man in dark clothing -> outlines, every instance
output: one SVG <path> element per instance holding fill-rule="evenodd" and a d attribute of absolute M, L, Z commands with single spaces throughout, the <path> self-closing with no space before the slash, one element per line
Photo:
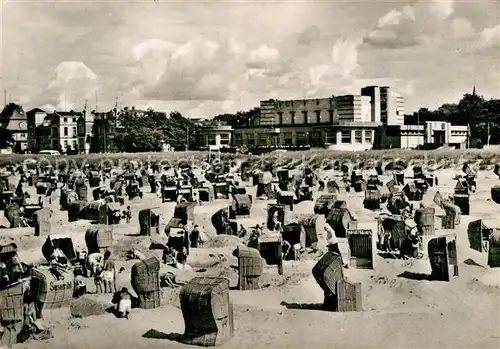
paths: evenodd
<path fill-rule="evenodd" d="M 199 228 L 198 225 L 195 225 L 190 235 L 190 247 L 193 248 L 197 248 L 200 236 Z"/>

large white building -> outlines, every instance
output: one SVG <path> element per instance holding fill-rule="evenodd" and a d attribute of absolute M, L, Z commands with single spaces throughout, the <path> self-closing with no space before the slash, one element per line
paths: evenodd
<path fill-rule="evenodd" d="M 401 110 L 395 103 L 402 103 L 404 112 L 404 99 L 396 99 L 394 94 L 386 88 L 382 91 L 391 98 L 381 99 L 382 89 L 376 86 L 371 86 L 363 88 L 360 95 L 350 95 L 334 96 L 326 98 L 287 100 L 271 100 L 261 101 L 260 106 L 261 114 L 255 125 L 247 127 L 239 127 L 234 130 L 233 144 L 238 147 L 244 145 L 248 147 L 302 147 L 306 146 L 321 147 L 326 147 L 337 150 L 364 150 L 373 148 L 375 131 L 382 123 L 382 110 L 393 119 L 397 121 L 398 117 L 392 117 L 391 111 Z M 404 120 L 404 115 L 399 119 Z"/>
<path fill-rule="evenodd" d="M 467 127 L 429 122 L 424 125 L 404 125 L 405 99 L 389 87 L 368 86 L 361 89 L 361 95 L 347 95 L 313 99 L 279 100 L 273 99 L 260 102 L 260 116 L 252 126 L 229 128 L 214 127 L 205 129 L 203 142 L 207 146 L 261 148 L 287 148 L 324 147 L 335 150 L 348 151 L 363 151 L 376 147 L 415 148 L 421 145 L 438 144 L 465 144 L 468 136 Z"/>

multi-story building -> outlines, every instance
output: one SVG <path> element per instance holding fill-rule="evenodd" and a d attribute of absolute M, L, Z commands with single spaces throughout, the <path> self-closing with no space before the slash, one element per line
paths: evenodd
<path fill-rule="evenodd" d="M 233 132 L 233 142 L 235 146 L 260 147 L 325 147 L 338 150 L 363 150 L 372 148 L 375 129 L 381 125 L 380 115 L 379 92 L 378 87 L 368 95 L 349 95 L 325 98 L 281 101 L 277 100 L 262 101 L 260 119 L 252 126 L 235 128 Z"/>
<path fill-rule="evenodd" d="M 28 147 L 29 151 L 33 152 L 37 152 L 44 149 L 38 149 L 44 142 L 42 135 L 38 132 L 39 128 L 43 128 L 44 124 L 47 114 L 44 110 L 37 108 L 31 110 L 26 113 L 27 117 L 28 131 Z M 48 146 L 50 147 L 50 143 Z"/>
<path fill-rule="evenodd" d="M 380 87 L 380 94 L 381 116 L 381 120 L 383 124 L 391 126 L 400 125 L 404 125 L 404 98 L 394 91 L 389 87 Z"/>
<path fill-rule="evenodd" d="M 117 150 L 114 141 L 114 136 L 116 131 L 117 119 L 117 110 L 115 109 L 112 111 L 100 113 L 95 113 L 93 116 L 94 120 L 93 123 L 90 152 L 95 153 L 102 153 L 113 152 Z"/>
<path fill-rule="evenodd" d="M 377 86 L 368 86 L 361 89 L 361 96 L 368 96 L 370 99 L 371 117 L 370 121 L 375 122 L 381 122 L 381 97 L 380 88 Z"/>
<path fill-rule="evenodd" d="M 64 152 L 71 151 L 79 152 L 78 135 L 78 119 L 84 115 L 86 111 L 80 112 L 76 112 L 72 110 L 68 112 L 54 111 L 52 114 L 48 114 L 46 118 L 50 126 L 50 143 L 51 149 L 60 150 Z"/>
<path fill-rule="evenodd" d="M 77 121 L 77 130 L 78 146 L 74 149 L 81 153 L 89 153 L 90 151 L 93 130 L 95 111 L 88 113 L 84 111 Z"/>
<path fill-rule="evenodd" d="M 260 118 L 251 126 L 239 126 L 234 128 L 217 126 L 208 127 L 203 132 L 202 142 L 207 146 L 230 147 L 229 143 L 235 147 L 260 148 L 290 148 L 327 147 L 331 149 L 348 151 L 365 150 L 373 148 L 414 148 L 420 146 L 433 147 L 445 144 L 463 147 L 468 138 L 468 129 L 464 126 L 455 126 L 448 123 L 438 125 L 432 122 L 416 126 L 404 125 L 404 98 L 388 87 L 368 86 L 361 89 L 361 95 L 334 96 L 327 98 L 282 101 L 273 99 L 260 102 Z M 220 145 L 223 136 L 224 146 Z"/>
<path fill-rule="evenodd" d="M 10 104 L 6 105 L 0 115 L 0 127 L 2 130 L 2 142 L 2 146 L 7 146 L 12 147 L 15 152 L 25 152 L 28 148 L 28 126 L 26 113 L 24 111 L 21 106 L 11 102 Z"/>

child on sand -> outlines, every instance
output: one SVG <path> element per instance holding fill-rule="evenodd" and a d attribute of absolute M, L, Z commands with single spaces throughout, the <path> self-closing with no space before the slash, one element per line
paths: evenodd
<path fill-rule="evenodd" d="M 129 206 L 127 206 L 127 209 L 125 213 L 126 220 L 127 224 L 129 224 L 132 217 L 131 207 Z"/>
<path fill-rule="evenodd" d="M 119 295 L 119 298 L 117 308 L 118 316 L 120 317 L 124 317 L 129 320 L 129 315 L 131 310 L 132 304 L 132 296 L 128 291 L 127 287 L 123 287 Z"/>

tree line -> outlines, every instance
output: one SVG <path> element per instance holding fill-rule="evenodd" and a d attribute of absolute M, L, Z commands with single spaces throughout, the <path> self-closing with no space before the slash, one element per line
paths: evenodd
<path fill-rule="evenodd" d="M 494 99 L 486 100 L 481 96 L 474 94 L 465 94 L 461 100 L 456 104 L 444 104 L 436 110 L 432 111 L 426 108 L 421 108 L 419 111 L 405 117 L 405 123 L 410 124 L 421 124 L 427 121 L 445 121 L 449 122 L 453 125 L 470 125 L 471 137 L 471 147 L 479 148 L 488 143 L 489 136 L 489 144 L 500 144 L 500 99 Z"/>

